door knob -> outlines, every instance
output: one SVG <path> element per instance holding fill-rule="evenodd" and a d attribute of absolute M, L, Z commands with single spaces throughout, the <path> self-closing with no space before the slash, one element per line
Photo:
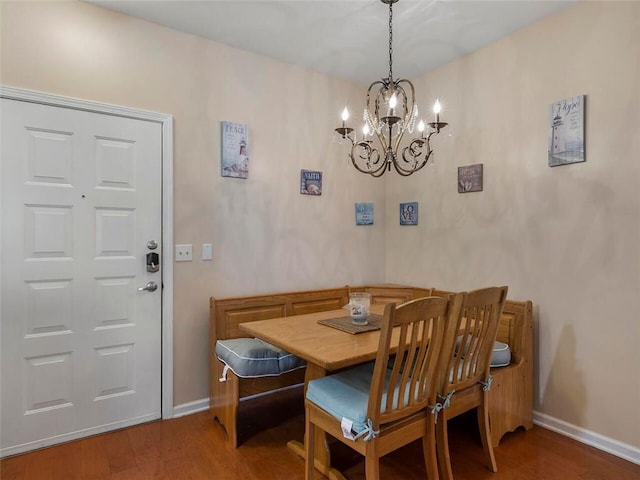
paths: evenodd
<path fill-rule="evenodd" d="M 158 286 L 155 282 L 151 281 L 144 286 L 137 289 L 139 291 L 147 291 L 152 292 L 156 290 L 157 290 Z"/>

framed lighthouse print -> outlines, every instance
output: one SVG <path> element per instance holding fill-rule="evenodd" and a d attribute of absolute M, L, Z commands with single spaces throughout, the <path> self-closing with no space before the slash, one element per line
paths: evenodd
<path fill-rule="evenodd" d="M 556 102 L 550 105 L 549 112 L 548 163 L 550 167 L 586 161 L 585 160 L 585 124 L 584 120 L 585 106 L 585 96 L 581 95 Z"/>
<path fill-rule="evenodd" d="M 221 161 L 221 174 L 223 177 L 248 178 L 249 172 L 248 139 L 248 125 L 223 121 L 221 123 L 222 131 L 221 146 L 222 144 Z"/>

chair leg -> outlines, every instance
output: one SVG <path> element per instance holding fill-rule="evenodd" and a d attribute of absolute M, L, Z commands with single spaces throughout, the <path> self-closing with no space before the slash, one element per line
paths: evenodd
<path fill-rule="evenodd" d="M 305 454 L 305 480 L 312 480 L 314 472 L 314 459 L 315 451 L 314 446 L 315 428 L 314 424 L 310 420 L 310 413 L 308 407 L 305 410 L 305 432 L 304 436 Z"/>
<path fill-rule="evenodd" d="M 379 458 L 377 442 L 374 438 L 374 440 L 370 440 L 367 444 L 365 454 L 365 476 L 366 480 L 379 480 Z"/>
<path fill-rule="evenodd" d="M 443 410 L 436 425 L 436 437 L 437 435 L 436 445 L 438 461 L 438 468 L 440 477 L 444 480 L 453 480 L 448 440 L 448 420 Z"/>
<path fill-rule="evenodd" d="M 493 472 L 497 472 L 497 466 L 493 449 L 489 419 L 488 410 L 488 392 L 483 392 L 483 400 L 477 408 L 477 413 L 478 425 L 483 449 L 485 456 L 485 461 L 488 468 Z"/>
<path fill-rule="evenodd" d="M 427 417 L 427 431 L 425 435 L 422 439 L 423 454 L 424 458 L 427 475 L 428 480 L 439 480 L 436 447 L 436 438 L 434 417 L 431 413 L 426 413 Z"/>

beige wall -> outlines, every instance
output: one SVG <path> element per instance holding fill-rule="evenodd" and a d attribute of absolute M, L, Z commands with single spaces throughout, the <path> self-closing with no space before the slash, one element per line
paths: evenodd
<path fill-rule="evenodd" d="M 355 105 L 362 101 L 362 88 L 309 71 L 118 14 L 87 4 L 72 2 L 2 2 L 1 84 L 174 114 L 175 244 L 193 243 L 194 262 L 174 264 L 174 401 L 176 405 L 208 398 L 208 300 L 211 295 L 223 296 L 384 281 L 384 181 L 363 177 L 347 167 L 346 147 L 332 142 L 331 130 L 338 124 L 345 102 Z M 249 124 L 251 172 L 248 181 L 220 177 L 220 122 L 224 120 Z M 301 168 L 324 171 L 323 196 L 313 197 L 299 194 L 299 176 Z M 354 227 L 354 202 L 371 200 L 378 209 L 374 226 Z M 213 242 L 214 262 L 200 261 L 200 244 Z"/>
<path fill-rule="evenodd" d="M 387 281 L 440 286 L 447 289 L 471 289 L 490 284 L 509 284 L 509 298 L 534 300 L 537 350 L 535 409 L 539 412 L 640 448 L 640 371 L 640 190 L 640 3 L 585 2 L 415 81 L 423 106 L 438 95 L 445 105 L 444 119 L 451 123 L 450 137 L 442 134 L 435 141 L 436 163 L 423 174 L 406 179 L 391 177 L 387 182 L 387 245 L 395 247 L 387 255 Z M 556 100 L 586 94 L 586 163 L 549 168 L 547 161 L 548 106 Z M 483 163 L 484 167 L 484 192 L 457 194 L 457 166 Z M 419 201 L 419 227 L 398 227 L 398 202 Z"/>
<path fill-rule="evenodd" d="M 436 163 L 410 178 L 368 179 L 347 167 L 344 147 L 332 143 L 330 134 L 344 102 L 356 107 L 363 101 L 363 88 L 80 3 L 30 3 L 2 3 L 1 84 L 170 113 L 175 116 L 175 242 L 194 244 L 194 262 L 175 264 L 175 404 L 199 400 L 208 396 L 207 331 L 208 297 L 381 281 L 465 289 L 492 283 L 509 284 L 511 298 L 531 298 L 535 304 L 537 355 L 536 409 L 542 413 L 640 448 L 638 405 L 640 398 L 640 324 L 638 320 L 640 281 L 640 196 L 635 189 L 640 180 L 640 37 L 640 4 L 586 2 L 415 81 L 423 111 L 439 95 L 451 127 L 435 140 Z M 551 168 L 547 167 L 547 107 L 554 101 L 586 93 L 587 163 Z M 219 177 L 219 123 L 222 119 L 250 124 L 251 178 L 245 181 Z M 456 166 L 484 163 L 484 192 L 459 195 L 456 188 Z M 321 198 L 299 196 L 297 184 L 301 167 L 324 171 L 324 192 Z M 353 203 L 372 200 L 376 205 L 376 226 L 354 228 Z M 398 202 L 420 201 L 420 226 L 398 227 Z M 214 262 L 200 262 L 198 246 L 206 241 L 214 244 Z"/>

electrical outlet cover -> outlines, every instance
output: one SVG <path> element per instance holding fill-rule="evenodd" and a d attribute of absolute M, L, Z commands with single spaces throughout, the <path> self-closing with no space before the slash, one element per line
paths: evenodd
<path fill-rule="evenodd" d="M 175 261 L 177 262 L 188 261 L 192 261 L 192 245 L 175 245 Z"/>

